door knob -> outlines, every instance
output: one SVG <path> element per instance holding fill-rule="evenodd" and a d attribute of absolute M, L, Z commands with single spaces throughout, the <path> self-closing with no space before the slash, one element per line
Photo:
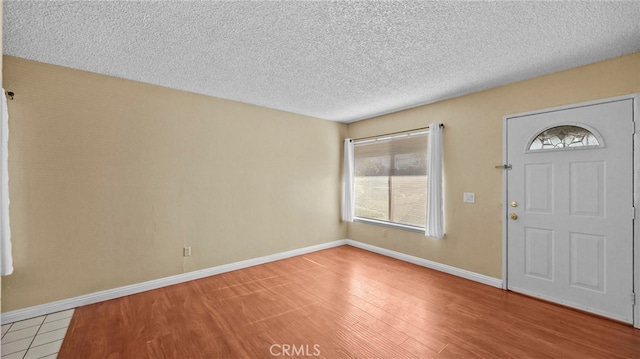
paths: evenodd
<path fill-rule="evenodd" d="M 518 219 L 518 215 L 515 213 L 511 213 L 509 216 L 510 219 L 512 220 L 516 220 Z"/>

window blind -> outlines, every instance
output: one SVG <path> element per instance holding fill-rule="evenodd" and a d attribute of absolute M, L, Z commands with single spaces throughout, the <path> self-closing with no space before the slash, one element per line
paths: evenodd
<path fill-rule="evenodd" d="M 354 144 L 354 163 L 355 217 L 365 218 L 419 227 L 425 227 L 426 209 L 427 151 L 427 132 L 415 133 L 358 142 Z"/>

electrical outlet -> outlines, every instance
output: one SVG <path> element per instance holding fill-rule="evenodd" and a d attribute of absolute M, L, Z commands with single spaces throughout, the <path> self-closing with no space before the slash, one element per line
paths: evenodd
<path fill-rule="evenodd" d="M 183 256 L 186 257 L 192 256 L 191 255 L 191 247 L 184 247 L 183 250 Z"/>
<path fill-rule="evenodd" d="M 383 233 L 382 231 L 383 237 L 387 237 L 388 231 L 387 229 L 383 229 Z"/>

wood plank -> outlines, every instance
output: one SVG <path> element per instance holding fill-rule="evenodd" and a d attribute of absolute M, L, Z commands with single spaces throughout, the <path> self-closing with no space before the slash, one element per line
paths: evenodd
<path fill-rule="evenodd" d="M 398 358 L 447 358 L 492 357 L 581 358 L 585 357 L 640 358 L 640 331 L 626 325 L 543 301 L 477 283 L 348 246 L 343 246 L 91 305 L 76 309 L 58 358 L 271 358 L 278 356 L 341 358 L 379 357 Z"/>

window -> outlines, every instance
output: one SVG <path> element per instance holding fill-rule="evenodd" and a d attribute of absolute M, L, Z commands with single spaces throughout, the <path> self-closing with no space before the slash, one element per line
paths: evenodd
<path fill-rule="evenodd" d="M 596 147 L 600 146 L 600 143 L 594 134 L 586 128 L 572 125 L 563 125 L 550 128 L 538 134 L 531 142 L 528 148 L 529 151 L 554 150 L 567 148 L 586 147 Z"/>
<path fill-rule="evenodd" d="M 377 138 L 354 143 L 354 181 L 355 203 L 355 217 L 360 220 L 380 222 L 418 229 L 424 229 L 426 218 L 427 162 L 427 132 L 423 131 L 398 136 Z"/>

